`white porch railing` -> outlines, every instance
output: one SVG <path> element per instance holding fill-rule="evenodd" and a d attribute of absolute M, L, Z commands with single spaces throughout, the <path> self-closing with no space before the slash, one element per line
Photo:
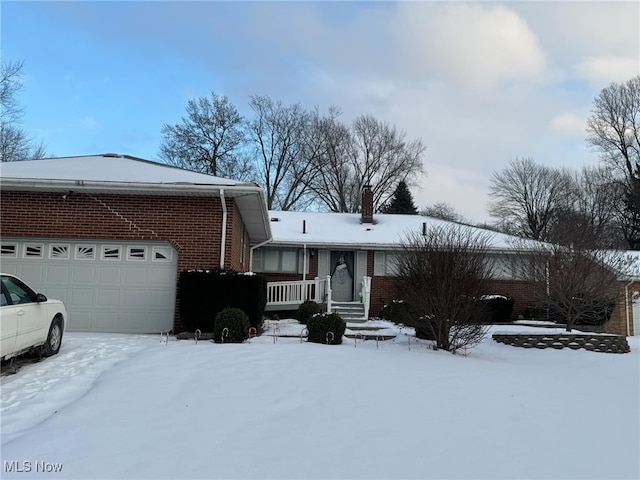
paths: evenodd
<path fill-rule="evenodd" d="M 332 301 L 331 276 L 321 278 L 317 277 L 312 280 L 282 281 L 280 282 L 268 282 L 267 287 L 267 306 L 272 308 L 297 306 L 306 300 L 313 300 L 318 303 L 325 304 L 327 313 L 332 313 Z M 370 305 L 371 277 L 363 277 L 359 300 L 363 303 L 365 318 L 368 318 Z"/>

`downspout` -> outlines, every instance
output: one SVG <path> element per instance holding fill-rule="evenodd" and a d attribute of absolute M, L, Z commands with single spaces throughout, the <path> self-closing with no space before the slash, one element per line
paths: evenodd
<path fill-rule="evenodd" d="M 302 265 L 303 273 L 303 281 L 306 281 L 306 273 L 307 257 L 307 253 L 306 244 L 307 243 L 303 244 L 303 267 Z"/>
<path fill-rule="evenodd" d="M 225 260 L 226 238 L 226 232 L 227 216 L 228 214 L 226 205 L 226 201 L 224 195 L 224 189 L 220 189 L 220 196 L 222 207 L 223 214 L 222 217 L 221 247 L 220 260 L 220 269 L 224 269 Z"/>
<path fill-rule="evenodd" d="M 626 318 L 626 328 L 627 332 L 626 336 L 630 336 L 630 319 L 629 298 L 629 292 L 628 288 L 635 282 L 631 281 L 625 285 L 625 296 Z M 637 335 L 639 333 L 637 332 L 633 332 Z"/>

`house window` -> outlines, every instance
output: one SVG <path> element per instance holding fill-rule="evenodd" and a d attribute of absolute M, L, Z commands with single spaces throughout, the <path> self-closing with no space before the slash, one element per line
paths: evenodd
<path fill-rule="evenodd" d="M 399 253 L 395 252 L 381 251 L 374 251 L 374 276 L 393 276 L 397 275 L 399 263 Z"/>
<path fill-rule="evenodd" d="M 508 255 L 493 255 L 489 257 L 489 265 L 491 278 L 498 280 L 523 280 L 526 274 L 525 269 L 525 259 L 514 255 Z"/>
<path fill-rule="evenodd" d="M 303 259 L 303 251 L 296 249 L 262 248 L 254 252 L 252 270 L 256 272 L 275 272 L 298 273 L 302 273 Z M 307 262 L 306 269 L 308 273 L 308 259 L 309 255 L 307 255 Z"/>
<path fill-rule="evenodd" d="M 103 245 L 101 252 L 101 259 L 104 260 L 117 261 L 121 260 L 122 252 L 122 247 L 115 245 Z"/>
<path fill-rule="evenodd" d="M 76 245 L 75 255 L 75 259 L 80 260 L 95 260 L 96 249 L 95 245 Z"/>
<path fill-rule="evenodd" d="M 172 251 L 171 247 L 165 246 L 154 246 L 153 248 L 152 261 L 157 262 L 170 262 L 172 259 Z"/>
<path fill-rule="evenodd" d="M 4 257 L 13 258 L 17 258 L 17 244 L 13 243 L 2 243 L 0 246 L 0 256 Z"/>
<path fill-rule="evenodd" d="M 142 261 L 146 260 L 147 247 L 141 247 L 129 246 L 127 250 L 127 260 L 134 261 Z"/>
<path fill-rule="evenodd" d="M 43 244 L 39 244 L 25 243 L 23 250 L 23 258 L 38 258 L 43 259 L 43 254 L 44 248 Z"/>
<path fill-rule="evenodd" d="M 49 249 L 49 258 L 51 259 L 68 260 L 70 257 L 70 244 L 50 244 Z"/>

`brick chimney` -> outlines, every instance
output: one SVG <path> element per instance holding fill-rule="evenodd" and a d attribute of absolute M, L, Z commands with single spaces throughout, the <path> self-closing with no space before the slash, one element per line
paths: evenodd
<path fill-rule="evenodd" d="M 362 193 L 361 216 L 361 223 L 373 223 L 373 193 L 370 185 L 364 185 Z"/>

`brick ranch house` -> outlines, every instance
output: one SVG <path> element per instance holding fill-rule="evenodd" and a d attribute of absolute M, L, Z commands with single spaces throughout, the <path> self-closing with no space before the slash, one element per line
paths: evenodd
<path fill-rule="evenodd" d="M 431 227 L 451 223 L 438 219 L 416 215 L 403 215 L 373 214 L 371 192 L 364 191 L 362 204 L 363 214 L 269 211 L 273 241 L 254 250 L 252 270 L 267 278 L 269 285 L 267 310 L 280 311 L 296 308 L 301 300 L 299 296 L 320 300 L 326 299 L 327 284 L 331 287 L 334 309 L 348 319 L 355 321 L 377 316 L 384 305 L 394 299 L 394 267 L 399 250 L 399 244 L 408 232 L 420 232 Z M 526 281 L 518 278 L 517 258 L 511 236 L 488 231 L 492 236 L 490 257 L 494 260 L 493 275 L 489 294 L 506 295 L 514 300 L 513 319 L 523 318 L 526 308 L 533 305 L 530 285 Z M 633 278 L 620 278 L 620 287 L 625 300 L 617 306 L 611 318 L 602 328 L 606 332 L 627 335 L 640 334 L 640 303 L 632 300 L 640 293 L 640 275 Z M 308 290 L 291 288 L 301 283 Z"/>
<path fill-rule="evenodd" d="M 263 190 L 256 185 L 197 173 L 128 156 L 105 154 L 98 155 L 2 163 L 0 175 L 1 201 L 0 205 L 1 271 L 19 276 L 39 291 L 64 301 L 69 312 L 69 330 L 134 333 L 160 332 L 165 329 L 182 330 L 176 306 L 177 271 L 222 267 L 244 272 L 250 269 L 251 249 L 271 239 L 270 225 Z"/>
<path fill-rule="evenodd" d="M 393 299 L 394 263 L 403 234 L 447 222 L 417 215 L 374 215 L 371 202 L 364 197 L 363 215 L 267 211 L 263 189 L 256 185 L 200 174 L 128 156 L 109 154 L 6 163 L 0 165 L 0 271 L 18 275 L 38 290 L 65 301 L 70 314 L 69 330 L 134 333 L 152 333 L 167 329 L 183 330 L 176 307 L 177 277 L 178 271 L 221 267 L 260 273 L 270 281 L 268 311 L 297 309 L 301 297 L 314 298 L 331 289 L 335 309 L 347 316 L 363 319 L 377 315 L 384 304 Z M 531 302 L 527 283 L 517 278 L 508 236 L 495 233 L 493 256 L 496 262 L 495 275 L 490 293 L 506 295 L 515 300 L 514 316 L 522 315 Z M 625 302 L 620 303 L 604 330 L 627 335 L 640 334 L 640 303 L 633 301 L 640 291 L 640 275 L 620 279 Z"/>

